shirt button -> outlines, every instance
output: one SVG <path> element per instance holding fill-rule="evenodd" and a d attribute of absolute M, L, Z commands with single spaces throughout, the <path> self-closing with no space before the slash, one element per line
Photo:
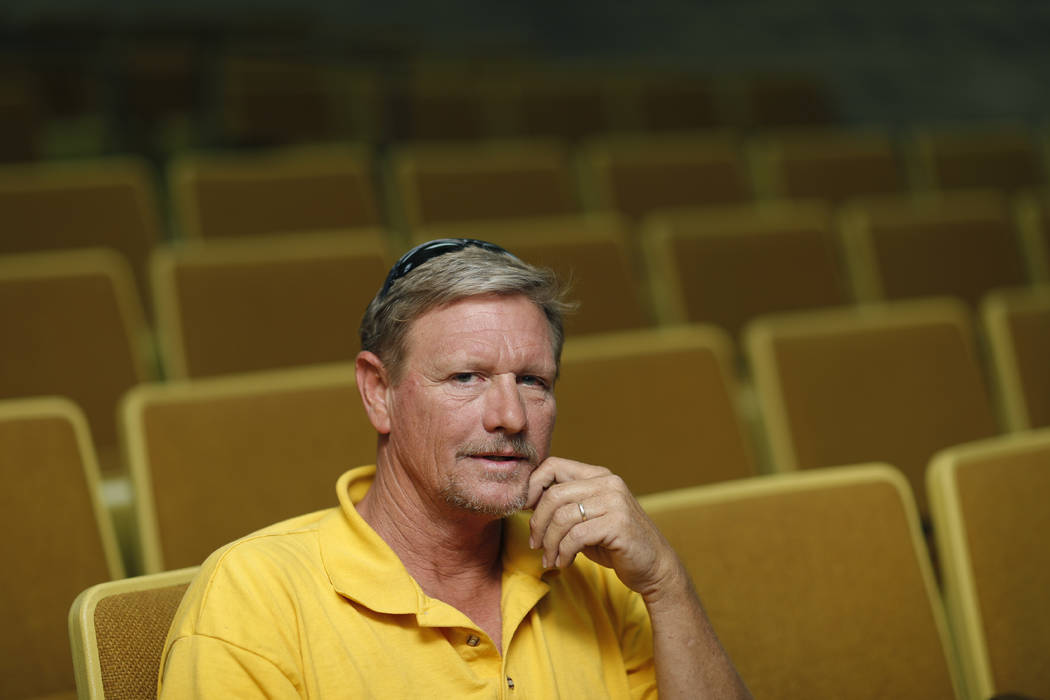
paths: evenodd
<path fill-rule="evenodd" d="M 467 638 L 466 642 L 468 646 L 475 647 L 480 643 L 480 638 L 477 636 L 472 634 Z"/>
<path fill-rule="evenodd" d="M 516 687 L 512 678 L 508 676 L 506 680 L 507 680 L 508 688 L 513 690 Z"/>

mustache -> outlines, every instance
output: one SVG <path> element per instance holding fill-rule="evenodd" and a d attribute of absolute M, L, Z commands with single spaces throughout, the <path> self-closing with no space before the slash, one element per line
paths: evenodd
<path fill-rule="evenodd" d="M 511 452 L 522 457 L 533 466 L 538 466 L 539 460 L 538 450 L 521 434 L 496 435 L 491 438 L 466 444 L 456 453 L 457 459 L 481 454 L 495 454 Z"/>

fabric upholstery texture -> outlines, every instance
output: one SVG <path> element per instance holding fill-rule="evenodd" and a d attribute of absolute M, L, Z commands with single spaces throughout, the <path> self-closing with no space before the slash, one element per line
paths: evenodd
<path fill-rule="evenodd" d="M 1050 431 L 1043 429 L 957 446 L 935 456 L 929 474 L 936 535 L 944 555 L 945 585 L 953 626 L 959 639 L 965 667 L 969 672 L 972 697 L 986 697 L 996 693 L 1017 692 L 1030 697 L 1050 697 L 1050 667 L 1046 662 L 1046 649 L 1050 647 L 1050 556 L 1044 540 L 1050 524 Z"/>
<path fill-rule="evenodd" d="M 156 558 L 147 557 L 147 572 L 199 564 L 213 549 L 277 520 L 327 507 L 335 503 L 332 481 L 348 465 L 374 460 L 376 433 L 366 418 L 353 377 L 353 366 L 343 366 L 200 381 L 188 386 L 143 386 L 126 402 L 124 418 L 134 476 L 140 482 L 148 480 L 153 488 L 140 496 L 155 506 Z"/>
<path fill-rule="evenodd" d="M 375 226 L 380 222 L 369 162 L 362 153 L 332 147 L 322 150 L 301 148 L 276 150 L 260 155 L 188 156 L 176 161 L 172 168 L 173 198 L 184 235 L 191 238 L 238 237 Z"/>
<path fill-rule="evenodd" d="M 170 623 L 187 587 L 189 583 L 166 587 L 118 594 L 103 598 L 96 605 L 94 618 L 101 674 L 107 700 L 146 700 L 155 697 L 161 654 Z"/>
<path fill-rule="evenodd" d="M 849 301 L 845 277 L 838 258 L 830 210 L 821 204 L 802 203 L 771 208 L 747 207 L 700 211 L 694 210 L 654 215 L 647 220 L 643 238 L 650 278 L 659 313 L 665 322 L 699 322 L 716 324 L 736 335 L 748 321 L 764 313 L 844 304 Z"/>
<path fill-rule="evenodd" d="M 603 466 L 619 474 L 636 494 L 754 475 L 754 458 L 734 406 L 736 387 L 730 367 L 731 345 L 721 330 L 700 326 L 593 336 L 567 340 L 556 392 L 558 415 L 551 454 Z"/>
<path fill-rule="evenodd" d="M 0 644 L 0 697 L 18 699 L 72 692 L 74 684 L 65 616 L 73 599 L 83 588 L 121 574 L 109 566 L 90 490 L 97 485 L 90 482 L 85 471 L 86 456 L 68 413 L 76 410 L 64 400 L 56 409 L 52 399 L 40 408 L 39 400 L 0 402 L 0 467 L 6 486 L 0 493 L 0 525 L 8 534 L 0 548 L 6 566 L 0 582 L 0 610 L 6 629 Z"/>
<path fill-rule="evenodd" d="M 946 631 L 907 486 L 893 471 L 882 467 L 841 467 L 802 474 L 785 474 L 643 497 L 643 505 L 684 560 L 720 638 L 755 698 L 954 698 L 951 666 L 946 653 Z"/>
<path fill-rule="evenodd" d="M 926 510 L 924 470 L 932 454 L 945 447 L 994 435 L 998 430 L 976 352 L 966 312 L 953 302 L 944 300 L 855 311 L 833 311 L 768 318 L 755 324 L 749 342 L 749 353 L 757 365 L 756 381 L 767 420 L 780 438 L 774 459 L 779 469 L 804 469 L 877 460 L 892 464 L 907 475 L 922 512 Z"/>

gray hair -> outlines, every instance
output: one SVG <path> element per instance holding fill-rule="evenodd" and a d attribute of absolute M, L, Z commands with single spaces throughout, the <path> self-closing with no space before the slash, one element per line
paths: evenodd
<path fill-rule="evenodd" d="M 560 366 L 560 357 L 564 339 L 563 314 L 574 310 L 576 305 L 565 300 L 567 289 L 550 269 L 530 265 L 512 255 L 472 246 L 458 251 L 446 253 L 431 259 L 395 281 L 385 294 L 378 292 L 367 308 L 359 329 L 362 349 L 372 352 L 384 363 L 392 383 L 396 384 L 400 379 L 405 359 L 407 334 L 412 322 L 432 309 L 450 304 L 468 297 L 492 294 L 508 296 L 523 295 L 543 310 L 548 323 L 556 366 Z"/>

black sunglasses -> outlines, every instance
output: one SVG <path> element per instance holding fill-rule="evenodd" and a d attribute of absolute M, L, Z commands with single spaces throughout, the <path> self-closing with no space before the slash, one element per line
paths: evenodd
<path fill-rule="evenodd" d="M 456 252 L 472 246 L 481 248 L 488 251 L 507 255 L 517 260 L 518 258 L 508 251 L 497 245 L 481 240 L 465 238 L 445 238 L 432 240 L 416 246 L 403 255 L 391 269 L 378 295 L 379 300 L 384 298 L 394 283 L 414 269 L 432 259 L 451 252 Z"/>

